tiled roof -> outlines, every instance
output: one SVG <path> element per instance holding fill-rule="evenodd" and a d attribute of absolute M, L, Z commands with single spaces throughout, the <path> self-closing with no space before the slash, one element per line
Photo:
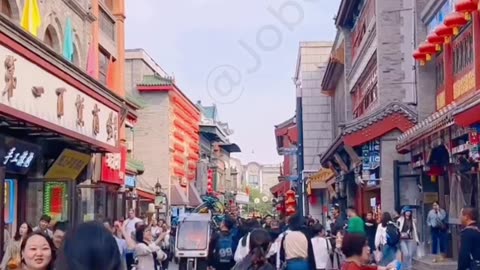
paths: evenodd
<path fill-rule="evenodd" d="M 174 82 L 174 79 L 170 77 L 163 77 L 157 74 L 153 75 L 144 75 L 143 77 L 143 81 L 137 85 L 141 86 L 173 86 Z"/>
<path fill-rule="evenodd" d="M 436 129 L 448 126 L 454 123 L 453 117 L 453 113 L 456 106 L 454 102 L 436 112 L 414 126 L 405 132 L 398 138 L 397 145 L 397 149 L 400 149 L 406 146 L 410 143 L 414 141 L 432 131 Z"/>
<path fill-rule="evenodd" d="M 138 174 L 142 174 L 145 170 L 143 162 L 133 159 L 129 158 L 127 161 L 127 170 L 138 173 Z"/>
<path fill-rule="evenodd" d="M 203 111 L 204 115 L 207 119 L 217 120 L 217 109 L 215 105 L 211 106 L 202 106 Z"/>
<path fill-rule="evenodd" d="M 147 104 L 142 98 L 142 97 L 128 93 L 125 98 L 127 101 L 128 102 L 132 103 L 132 104 L 140 109 L 141 109 L 145 108 Z"/>
<path fill-rule="evenodd" d="M 342 134 L 345 135 L 353 133 L 361 130 L 379 121 L 380 121 L 393 114 L 398 113 L 406 117 L 410 121 L 415 123 L 417 119 L 417 114 L 411 108 L 404 104 L 399 102 L 392 102 L 381 108 L 373 112 L 349 122 L 345 127 Z"/>

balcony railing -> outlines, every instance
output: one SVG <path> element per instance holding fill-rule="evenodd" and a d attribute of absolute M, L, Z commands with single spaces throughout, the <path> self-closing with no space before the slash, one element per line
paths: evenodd
<path fill-rule="evenodd" d="M 99 18 L 100 16 L 99 24 L 100 22 L 100 28 L 103 33 L 113 41 L 115 41 L 116 36 L 116 32 L 115 21 L 111 15 L 106 12 L 103 8 L 100 8 L 100 13 Z"/>

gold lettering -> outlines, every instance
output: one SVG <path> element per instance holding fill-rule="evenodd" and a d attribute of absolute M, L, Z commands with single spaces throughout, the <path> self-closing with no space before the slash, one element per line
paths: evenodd
<path fill-rule="evenodd" d="M 454 100 L 455 100 L 473 90 L 474 90 L 475 86 L 475 78 L 474 71 L 472 70 L 465 75 L 454 83 Z"/>
<path fill-rule="evenodd" d="M 438 93 L 436 99 L 436 106 L 437 104 L 436 109 L 438 110 L 442 108 L 446 105 L 445 95 L 445 91 L 441 91 L 443 92 Z"/>

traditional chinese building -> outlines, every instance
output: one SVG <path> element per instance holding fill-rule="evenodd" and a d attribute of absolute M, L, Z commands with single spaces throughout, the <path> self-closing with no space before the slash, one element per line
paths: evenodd
<path fill-rule="evenodd" d="M 480 17 L 476 1 L 449 1 L 430 1 L 421 12 L 420 20 L 426 32 L 416 38 L 416 46 L 412 53 L 417 62 L 416 68 L 418 73 L 430 75 L 417 77 L 419 91 L 430 93 L 429 98 L 420 103 L 418 109 L 430 113 L 415 125 L 402 134 L 398 139 L 396 147 L 399 152 L 407 154 L 410 160 L 402 165 L 409 168 L 420 190 L 419 203 L 425 218 L 435 200 L 448 212 L 451 243 L 449 255 L 457 257 L 460 242 L 459 235 L 461 228 L 459 217 L 461 208 L 465 206 L 479 207 L 479 199 L 478 140 L 479 105 L 480 95 L 477 91 L 480 87 L 480 59 L 476 53 L 480 50 Z M 397 188 L 403 189 L 402 178 Z M 426 229 L 425 239 L 429 239 L 429 233 Z M 400 198 L 403 194 L 398 190 Z"/>
<path fill-rule="evenodd" d="M 129 93 L 142 99 L 146 106 L 137 112 L 139 116 L 135 129 L 135 155 L 143 161 L 145 166 L 145 173 L 138 180 L 136 189 L 154 194 L 154 186 L 158 181 L 168 195 L 169 205 L 179 207 L 195 207 L 202 203 L 195 185 L 197 163 L 200 159 L 200 142 L 199 133 L 200 111 L 180 89 L 175 83 L 174 78 L 167 75 L 143 49 L 135 49 L 126 51 L 126 86 Z"/>
<path fill-rule="evenodd" d="M 98 58 L 86 56 L 99 51 L 104 44 L 121 66 L 122 56 L 115 48 L 122 48 L 124 10 L 123 1 L 92 2 L 66 1 L 43 1 L 27 8 L 33 1 L 24 1 L 2 0 L 0 22 L 0 58 L 4 62 L 0 73 L 3 78 L 0 97 L 0 155 L 3 161 L 0 167 L 0 190 L 0 201 L 6 201 L 0 205 L 0 213 L 6 210 L 8 228 L 13 233 L 19 221 L 37 224 L 41 214 L 48 214 L 55 220 L 67 220 L 72 223 L 99 218 L 124 216 L 116 213 L 117 190 L 124 184 L 121 174 L 109 191 L 116 198 L 107 200 L 107 189 L 98 190 L 92 174 L 101 172 L 89 166 L 93 153 L 111 153 L 118 154 L 122 152 L 123 124 L 128 111 L 121 96 L 122 88 L 117 87 L 122 78 L 112 73 L 110 68 L 103 69 L 111 80 L 97 80 L 100 72 Z M 100 37 L 97 44 L 89 39 L 95 31 L 105 34 L 107 30 L 94 23 L 99 7 L 107 9 L 112 21 L 109 29 L 115 34 L 111 39 Z M 121 170 L 122 164 L 118 158 L 108 155 L 103 158 L 104 164 Z M 29 25 L 21 25 L 21 17 L 31 16 Z M 90 183 L 92 188 L 84 193 L 85 183 Z M 0 218 L 0 228 L 4 225 Z M 110 56 L 110 63 L 115 60 Z M 33 12 L 22 12 L 29 9 Z"/>

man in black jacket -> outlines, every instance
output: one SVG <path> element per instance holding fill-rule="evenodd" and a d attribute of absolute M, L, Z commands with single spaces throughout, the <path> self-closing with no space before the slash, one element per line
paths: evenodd
<path fill-rule="evenodd" d="M 478 244 L 480 241 L 480 231 L 478 227 L 478 213 L 477 209 L 471 207 L 462 209 L 461 214 L 461 222 L 465 227 L 461 233 L 461 243 L 459 256 L 458 261 L 458 270 L 477 269 L 479 268 L 472 268 L 475 263 L 480 266 L 480 245 Z"/>

